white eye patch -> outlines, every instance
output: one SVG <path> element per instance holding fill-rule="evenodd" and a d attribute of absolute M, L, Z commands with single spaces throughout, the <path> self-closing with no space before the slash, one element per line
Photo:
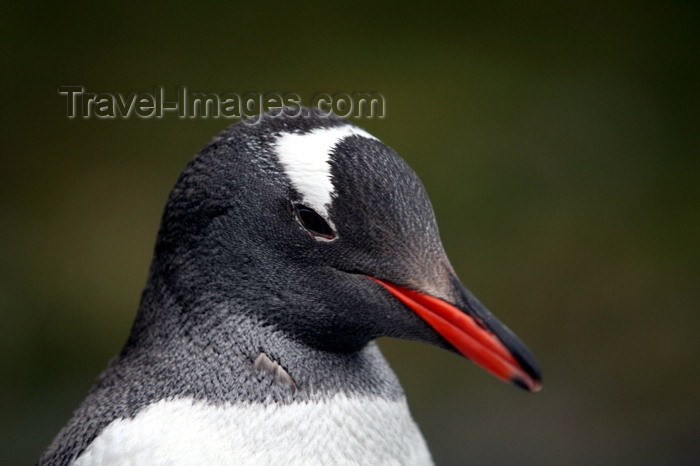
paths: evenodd
<path fill-rule="evenodd" d="M 331 176 L 330 155 L 333 150 L 344 138 L 354 135 L 376 140 L 374 136 L 361 129 L 348 125 L 336 127 L 319 128 L 303 134 L 295 133 L 281 133 L 274 145 L 279 159 L 294 188 L 302 197 L 302 202 L 328 220 L 328 211 L 335 191 Z"/>

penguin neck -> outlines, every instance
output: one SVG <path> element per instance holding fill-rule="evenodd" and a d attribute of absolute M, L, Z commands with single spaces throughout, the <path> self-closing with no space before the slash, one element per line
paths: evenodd
<path fill-rule="evenodd" d="M 143 294 L 139 311 L 126 346 L 110 369 L 120 377 L 137 376 L 141 383 L 160 398 L 190 397 L 215 402 L 272 402 L 285 403 L 323 399 L 339 394 L 397 399 L 403 396 L 402 388 L 376 344 L 371 342 L 359 351 L 344 353 L 322 351 L 294 340 L 282 332 L 255 319 L 236 302 L 216 302 L 203 299 L 178 299 L 165 281 L 150 280 Z"/>

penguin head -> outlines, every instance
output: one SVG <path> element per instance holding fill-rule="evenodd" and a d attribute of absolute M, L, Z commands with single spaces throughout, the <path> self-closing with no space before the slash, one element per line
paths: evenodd
<path fill-rule="evenodd" d="M 168 200 L 158 237 L 151 277 L 159 275 L 182 302 L 181 310 L 190 321 L 207 321 L 207 303 L 215 302 L 236 313 L 244 313 L 292 339 L 322 351 L 355 352 L 377 337 L 389 336 L 433 344 L 463 354 L 502 379 L 532 391 L 539 389 L 540 372 L 530 351 L 460 283 L 444 251 L 431 204 L 420 179 L 399 155 L 372 135 L 339 118 L 312 109 L 285 109 L 264 115 L 253 124 L 239 123 L 228 128 L 203 149 L 183 171 Z"/>

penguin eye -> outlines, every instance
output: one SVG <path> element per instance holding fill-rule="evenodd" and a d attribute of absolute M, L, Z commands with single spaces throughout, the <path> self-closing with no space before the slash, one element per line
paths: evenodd
<path fill-rule="evenodd" d="M 295 207 L 299 220 L 306 229 L 314 236 L 326 239 L 331 239 L 335 238 L 335 233 L 333 230 L 324 218 L 312 209 L 302 205 L 295 204 Z"/>

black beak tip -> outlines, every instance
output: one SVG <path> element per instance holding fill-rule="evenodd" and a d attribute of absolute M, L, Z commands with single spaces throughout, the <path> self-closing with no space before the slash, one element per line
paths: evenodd
<path fill-rule="evenodd" d="M 529 376 L 536 382 L 541 383 L 542 379 L 541 369 L 540 369 L 539 365 L 534 357 L 524 344 L 520 343 L 513 352 L 514 357 Z"/>
<path fill-rule="evenodd" d="M 521 377 L 516 375 L 510 379 L 511 384 L 528 392 L 538 392 L 541 390 L 542 386 L 540 379 L 535 379 L 529 383 Z"/>
<path fill-rule="evenodd" d="M 452 276 L 451 279 L 453 284 L 460 294 L 462 307 L 468 314 L 482 322 L 487 329 L 496 336 L 512 355 L 518 363 L 523 371 L 532 379 L 533 384 L 529 385 L 521 378 L 516 376 L 511 379 L 511 383 L 519 387 L 529 391 L 538 391 L 541 387 L 541 383 L 542 377 L 540 368 L 533 354 L 521 340 L 506 326 L 502 323 L 462 284 L 456 276 Z"/>
<path fill-rule="evenodd" d="M 526 383 L 522 378 L 515 376 L 510 379 L 510 382 L 514 385 L 526 391 L 531 391 L 527 384 Z"/>

